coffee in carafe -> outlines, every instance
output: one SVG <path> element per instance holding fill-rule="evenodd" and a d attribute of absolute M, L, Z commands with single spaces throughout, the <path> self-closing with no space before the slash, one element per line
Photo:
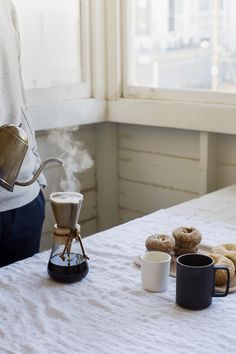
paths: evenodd
<path fill-rule="evenodd" d="M 50 194 L 50 201 L 57 224 L 54 225 L 54 242 L 48 264 L 48 275 L 54 280 L 59 282 L 68 283 L 79 281 L 87 275 L 89 269 L 88 264 L 88 257 L 85 253 L 80 233 L 80 225 L 78 224 L 78 220 L 83 200 L 83 195 L 79 193 L 69 192 L 59 192 Z"/>

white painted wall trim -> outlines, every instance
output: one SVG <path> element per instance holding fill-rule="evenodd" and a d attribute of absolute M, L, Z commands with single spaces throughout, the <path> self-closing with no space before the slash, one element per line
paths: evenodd
<path fill-rule="evenodd" d="M 236 134 L 236 105 L 210 104 L 185 103 L 169 101 L 158 101 L 138 99 L 120 99 L 116 101 L 108 101 L 107 116 L 107 121 L 111 122 L 143 125 L 192 130 L 198 131 L 213 132 L 231 134 Z"/>
<path fill-rule="evenodd" d="M 91 18 L 90 24 L 91 28 L 91 65 L 92 63 L 91 73 L 92 97 L 102 100 L 104 100 L 106 96 L 107 75 L 106 66 L 106 22 L 105 24 L 106 13 L 105 0 L 95 0 L 97 1 L 90 0 Z"/>
<path fill-rule="evenodd" d="M 199 188 L 199 194 L 203 195 L 207 193 L 211 192 L 217 189 L 218 181 L 218 134 L 202 132 L 200 134 L 200 160 L 199 183 L 200 181 Z"/>
<path fill-rule="evenodd" d="M 120 0 L 106 0 L 106 54 L 107 86 L 107 95 L 108 99 L 118 99 L 122 94 L 122 80 L 121 57 L 121 13 Z"/>
<path fill-rule="evenodd" d="M 117 157 L 118 149 L 117 150 L 118 142 L 118 136 L 117 125 L 106 123 L 97 127 L 97 132 L 96 137 L 97 141 L 96 146 L 96 166 L 97 188 L 97 204 L 98 226 L 99 230 L 107 229 L 119 223 L 118 206 L 118 155 Z"/>
<path fill-rule="evenodd" d="M 109 122 L 133 124 L 151 126 L 210 132 L 232 134 L 236 134 L 236 106 L 229 106 L 218 104 L 187 104 L 172 102 L 163 102 L 150 100 L 132 99 L 121 99 L 114 101 L 99 100 L 91 98 L 92 99 L 83 99 L 76 101 L 69 101 L 29 105 L 29 111 L 34 127 L 36 131 L 58 128 L 91 124 L 103 122 Z"/>
<path fill-rule="evenodd" d="M 34 128 L 36 131 L 67 127 L 74 126 L 84 125 L 102 122 L 106 121 L 106 101 L 102 101 L 94 99 L 84 99 L 76 101 L 66 101 L 59 103 L 49 103 L 29 106 L 29 111 L 31 119 L 33 122 Z"/>

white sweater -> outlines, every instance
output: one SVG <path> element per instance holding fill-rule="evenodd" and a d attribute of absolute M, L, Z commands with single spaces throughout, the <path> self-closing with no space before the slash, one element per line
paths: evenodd
<path fill-rule="evenodd" d="M 29 144 L 29 148 L 17 179 L 18 180 L 30 180 L 40 164 L 40 159 L 37 150 L 34 131 L 29 119 L 24 97 L 24 92 L 22 82 L 20 64 L 20 42 L 17 19 L 15 8 L 11 0 L 0 0 L 0 126 L 13 123 L 19 126 L 22 122 L 22 129 L 27 133 Z M 15 186 L 13 192 L 9 192 L 0 186 L 0 212 L 20 207 L 29 203 L 38 195 L 40 187 L 39 184 L 46 185 L 45 177 L 41 174 L 38 181 L 26 187 Z"/>

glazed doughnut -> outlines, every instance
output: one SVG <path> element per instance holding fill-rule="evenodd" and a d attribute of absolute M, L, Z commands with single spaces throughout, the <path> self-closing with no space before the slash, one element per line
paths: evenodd
<path fill-rule="evenodd" d="M 236 244 L 221 244 L 212 248 L 211 252 L 214 253 L 222 255 L 226 257 L 231 260 L 234 264 L 235 268 L 236 266 Z"/>
<path fill-rule="evenodd" d="M 155 234 L 148 237 L 145 242 L 145 245 L 148 251 L 160 251 L 164 252 L 169 253 L 172 251 L 173 251 L 175 244 L 175 240 L 171 235 L 163 234 Z"/>
<path fill-rule="evenodd" d="M 177 248 L 179 245 L 179 247 L 187 249 L 191 249 L 195 247 L 201 242 L 202 236 L 200 232 L 196 228 L 192 227 L 180 227 L 174 230 L 173 229 L 172 236 L 174 237 Z"/>
<path fill-rule="evenodd" d="M 215 265 L 221 266 L 225 266 L 229 269 L 230 275 L 230 282 L 232 282 L 234 278 L 235 274 L 235 267 L 232 261 L 226 257 L 222 255 L 216 254 L 209 254 L 209 255 L 213 260 Z M 219 286 L 224 285 L 226 285 L 227 281 L 227 274 L 225 270 L 217 270 L 215 274 L 215 285 Z"/>

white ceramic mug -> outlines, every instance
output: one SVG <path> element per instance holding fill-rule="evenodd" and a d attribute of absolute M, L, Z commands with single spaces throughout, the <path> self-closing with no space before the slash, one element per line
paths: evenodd
<path fill-rule="evenodd" d="M 170 269 L 171 257 L 169 254 L 163 252 L 157 251 L 152 251 L 144 253 L 141 257 L 141 281 L 143 289 L 152 292 L 161 292 L 167 289 L 168 283 L 169 273 Z"/>

